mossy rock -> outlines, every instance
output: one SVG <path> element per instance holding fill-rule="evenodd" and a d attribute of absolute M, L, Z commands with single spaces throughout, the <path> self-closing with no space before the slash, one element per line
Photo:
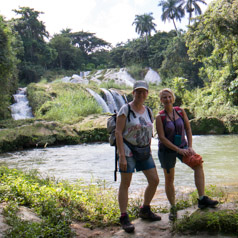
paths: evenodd
<path fill-rule="evenodd" d="M 219 234 L 223 235 L 227 234 L 232 236 L 237 233 L 238 229 L 237 209 L 233 205 L 232 207 L 234 210 L 222 208 L 220 209 L 211 209 L 197 210 L 190 215 L 185 215 L 182 219 L 178 219 L 173 225 L 173 229 L 178 233 L 185 234 L 189 237 L 189 235 L 199 235 L 199 237 L 209 237 L 210 235 L 213 237 L 218 236 Z"/>
<path fill-rule="evenodd" d="M 93 126 L 83 128 L 79 126 L 71 125 L 65 125 L 58 122 L 41 121 L 27 121 L 25 125 L 21 123 L 14 128 L 6 128 L 0 130 L 0 152 L 12 151 L 30 148 L 41 147 L 56 145 L 76 144 L 96 142 L 108 142 L 108 134 L 105 125 L 106 119 L 105 115 L 103 119 L 104 125 L 99 123 L 102 119 L 90 118 L 94 121 L 97 121 L 97 126 L 100 124 L 100 127 Z M 87 125 L 91 125 L 90 123 Z"/>
<path fill-rule="evenodd" d="M 216 134 L 226 134 L 228 133 L 228 129 L 226 127 L 225 123 L 220 119 L 213 117 L 204 117 L 202 118 L 197 118 L 190 120 L 190 122 L 192 130 L 193 135 L 199 135 Z"/>
<path fill-rule="evenodd" d="M 234 134 L 238 134 L 238 120 L 237 118 L 233 118 L 229 117 L 231 118 L 225 118 L 224 120 L 224 124 L 225 124 L 227 129 L 229 133 Z"/>
<path fill-rule="evenodd" d="M 29 104 L 32 109 L 33 114 L 37 113 L 36 112 L 45 102 L 53 100 L 52 99 L 52 97 L 50 91 L 49 93 L 49 88 L 47 84 L 40 84 L 32 83 L 27 86 L 27 95 L 29 102 Z"/>

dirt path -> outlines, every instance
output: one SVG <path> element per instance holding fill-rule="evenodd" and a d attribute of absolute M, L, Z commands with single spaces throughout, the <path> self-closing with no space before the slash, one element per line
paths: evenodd
<path fill-rule="evenodd" d="M 186 238 L 190 237 L 197 238 L 207 238 L 205 237 L 214 238 L 229 238 L 233 236 L 223 236 L 219 235 L 213 236 L 209 235 L 206 233 L 193 236 L 189 235 L 189 236 L 173 234 L 172 229 L 172 225 L 168 218 L 168 213 L 164 214 L 160 214 L 163 220 L 154 222 L 150 222 L 140 219 L 140 218 L 133 221 L 133 223 L 135 226 L 135 232 L 128 234 L 118 226 L 115 226 L 107 228 L 100 228 L 92 229 L 84 227 L 86 223 L 76 222 L 71 224 L 71 228 L 75 233 L 77 238 L 110 238 L 108 237 L 117 238 L 155 238 L 159 237 L 168 238 Z M 25 220 L 39 222 L 40 220 L 31 210 L 25 207 L 21 207 L 18 216 Z M 0 238 L 4 238 L 4 232 L 10 228 L 6 223 L 3 214 L 3 209 L 6 204 L 1 203 L 0 206 Z M 192 207 L 178 212 L 178 219 L 181 219 L 185 214 L 190 215 L 197 210 L 197 207 Z M 226 203 L 219 206 L 216 210 L 231 209 L 231 210 L 238 207 L 238 204 L 234 203 Z M 215 211 L 212 208 L 210 212 Z"/>

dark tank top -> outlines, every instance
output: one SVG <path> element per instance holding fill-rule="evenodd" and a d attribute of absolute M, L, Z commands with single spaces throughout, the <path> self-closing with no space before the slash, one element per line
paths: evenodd
<path fill-rule="evenodd" d="M 164 129 L 165 137 L 170 141 L 173 143 L 174 142 L 174 138 L 177 129 L 177 133 L 177 134 L 181 135 L 181 145 L 178 147 L 182 148 L 186 146 L 187 146 L 187 142 L 185 138 L 184 122 L 182 118 L 180 116 L 179 118 L 174 121 L 176 122 L 171 121 L 167 121 L 167 119 L 166 117 L 163 123 L 164 123 Z M 159 141 L 159 149 L 162 150 L 166 148 L 167 148 L 164 144 Z M 175 127 L 174 123 L 176 123 L 176 131 L 175 129 Z"/>

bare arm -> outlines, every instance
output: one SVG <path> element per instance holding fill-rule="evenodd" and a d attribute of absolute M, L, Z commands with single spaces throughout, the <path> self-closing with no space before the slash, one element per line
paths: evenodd
<path fill-rule="evenodd" d="M 182 110 L 183 116 L 185 127 L 186 134 L 188 143 L 188 150 L 189 148 L 190 152 L 195 153 L 195 152 L 192 147 L 192 132 L 189 120 L 185 111 L 184 110 L 183 108 Z"/>
<path fill-rule="evenodd" d="M 115 132 L 117 148 L 119 153 L 119 166 L 122 171 L 126 171 L 127 169 L 127 163 L 125 155 L 123 140 L 123 135 L 122 135 L 125 128 L 126 120 L 126 116 L 124 115 L 119 115 L 121 116 L 117 117 L 116 125 L 116 129 Z"/>

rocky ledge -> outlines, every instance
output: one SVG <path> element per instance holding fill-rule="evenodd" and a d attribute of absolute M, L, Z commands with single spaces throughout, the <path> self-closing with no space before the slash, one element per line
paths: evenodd
<path fill-rule="evenodd" d="M 85 118 L 81 121 L 72 125 L 59 123 L 61 122 L 31 119 L 15 121 L 11 120 L 10 121 L 0 122 L 0 153 L 19 150 L 23 149 L 40 147 L 77 144 L 97 142 L 108 142 L 108 134 L 106 129 L 106 125 L 109 115 L 92 115 Z M 204 118 L 198 118 L 190 120 L 193 133 L 193 135 L 220 134 L 229 134 L 231 133 L 238 134 L 238 119 L 234 118 L 223 120 L 212 117 L 208 117 Z"/>
<path fill-rule="evenodd" d="M 17 123 L 18 125 L 13 126 L 11 125 L 6 128 L 2 127 L 0 130 L 0 152 L 14 151 L 24 149 L 30 148 L 43 147 L 55 145 L 78 144 L 96 142 L 104 142 L 108 141 L 108 136 L 106 128 L 106 123 L 108 116 L 104 115 L 105 116 L 91 116 L 85 119 L 78 124 L 70 125 L 66 125 L 58 122 L 52 121 L 35 120 L 33 119 L 29 120 L 25 120 L 25 123 L 23 125 L 19 120 Z"/>

